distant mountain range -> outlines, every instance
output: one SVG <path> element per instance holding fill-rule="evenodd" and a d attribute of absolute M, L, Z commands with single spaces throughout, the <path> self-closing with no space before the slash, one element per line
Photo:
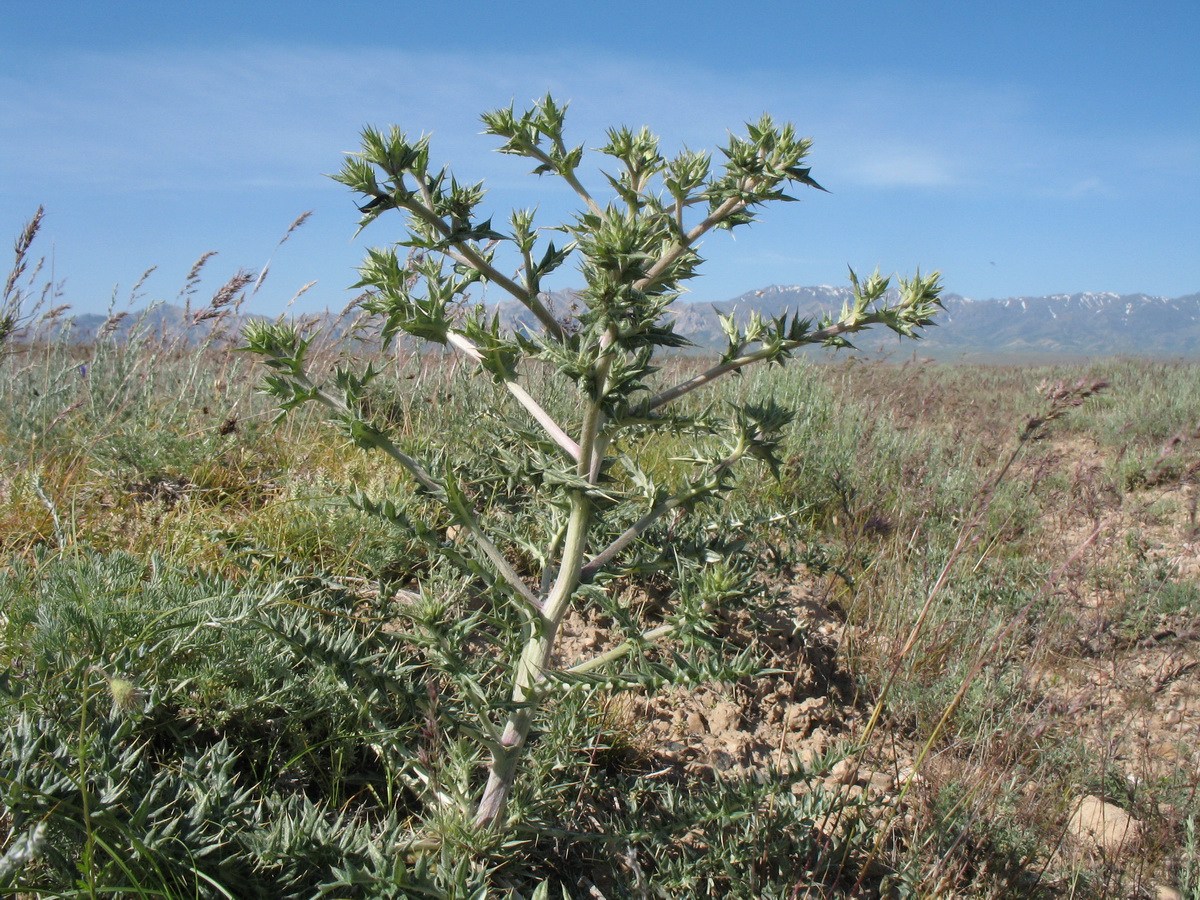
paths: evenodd
<path fill-rule="evenodd" d="M 977 301 L 954 294 L 943 294 L 944 310 L 919 342 L 903 341 L 881 328 L 859 334 L 854 342 L 861 350 L 918 354 L 939 359 L 1045 359 L 1121 355 L 1161 358 L 1200 357 L 1200 293 L 1171 299 L 1140 294 L 1079 293 Z M 678 302 L 670 309 L 678 331 L 703 349 L 716 349 L 725 345 L 717 314 L 733 315 L 741 323 L 754 311 L 767 318 L 796 313 L 816 319 L 837 312 L 853 297 L 850 287 L 769 286 L 717 304 Z M 536 328 L 534 317 L 513 300 L 498 305 L 502 321 L 509 327 Z M 558 292 L 550 296 L 554 309 L 568 311 L 572 300 L 571 292 Z"/>
<path fill-rule="evenodd" d="M 191 344 L 198 344 L 216 334 L 237 334 L 246 321 L 264 316 L 238 314 L 232 310 L 213 311 L 207 308 L 189 309 L 174 304 L 156 303 L 144 309 L 118 311 L 111 314 L 74 314 L 59 318 L 49 325 L 33 326 L 43 334 L 59 335 L 65 328 L 73 342 L 88 343 L 109 335 L 121 340 L 134 335 L 149 337 L 180 338 Z"/>
<path fill-rule="evenodd" d="M 1026 360 L 1121 355 L 1161 358 L 1185 357 L 1200 358 L 1200 293 L 1174 298 L 1153 297 L 1144 294 L 1082 293 L 976 301 L 953 294 L 943 295 L 945 309 L 920 342 L 901 341 L 881 328 L 860 334 L 855 342 L 862 351 L 919 355 L 944 360 Z M 848 287 L 769 286 L 716 304 L 678 302 L 670 308 L 678 331 L 705 351 L 725 345 L 716 313 L 731 314 L 742 322 L 754 311 L 765 317 L 796 313 L 816 318 L 828 313 L 837 314 L 852 294 Z M 189 319 L 179 307 L 161 305 L 142 313 L 133 313 L 114 327 L 119 336 L 136 320 L 145 331 L 176 331 L 186 327 L 194 339 L 207 336 L 214 324 L 234 332 L 242 317 L 195 321 L 195 311 Z M 504 301 L 495 306 L 505 328 L 536 330 L 537 322 L 517 301 Z M 73 318 L 72 335 L 77 340 L 92 340 L 105 326 L 106 316 L 83 315 Z M 560 315 L 569 315 L 576 295 L 570 291 L 559 291 L 548 296 L 551 307 Z"/>
<path fill-rule="evenodd" d="M 936 318 L 937 326 L 926 330 L 917 352 L 939 358 L 990 356 L 1088 356 L 1131 355 L 1155 357 L 1200 356 L 1200 293 L 1172 299 L 1141 294 L 1078 293 L 978 301 L 951 294 L 943 295 L 944 311 Z M 774 314 L 788 306 L 807 315 L 833 309 L 835 314 L 851 296 L 850 288 L 771 288 L 748 293 L 718 306 L 725 312 L 754 308 Z M 880 344 L 895 346 L 897 339 L 871 333 L 861 335 L 857 343 L 864 349 Z"/>

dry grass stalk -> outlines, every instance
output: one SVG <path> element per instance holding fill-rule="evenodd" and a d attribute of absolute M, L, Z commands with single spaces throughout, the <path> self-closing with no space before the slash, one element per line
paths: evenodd
<path fill-rule="evenodd" d="M 312 216 L 312 211 L 310 210 L 303 213 L 294 220 L 276 246 L 281 246 L 289 239 L 293 232 L 303 225 Z"/>
<path fill-rule="evenodd" d="M 293 306 L 297 300 L 317 284 L 317 281 L 310 281 L 302 286 L 289 300 L 285 305 L 285 309 Z M 351 301 L 352 306 L 347 306 L 345 310 L 340 314 L 344 316 L 346 312 L 359 302 L 361 301 L 361 297 Z"/>
<path fill-rule="evenodd" d="M 34 215 L 19 234 L 14 246 L 15 259 L 14 264 L 7 277 L 4 292 L 4 300 L 6 307 L 12 299 L 17 283 L 23 275 L 28 265 L 28 254 L 31 246 L 41 226 L 44 216 L 44 207 L 39 206 Z"/>
<path fill-rule="evenodd" d="M 288 240 L 294 231 L 303 225 L 313 213 L 307 210 L 294 220 L 276 245 L 276 250 Z M 262 268 L 249 293 L 252 296 L 258 293 L 270 270 L 272 256 Z M 307 289 L 306 286 L 300 293 Z"/>
<path fill-rule="evenodd" d="M 14 245 L 14 262 L 6 279 L 3 295 L 0 299 L 0 348 L 19 335 L 24 323 L 37 311 L 23 311 L 25 293 L 17 284 L 25 274 L 29 264 L 29 251 L 40 228 L 44 213 L 44 208 L 39 206 L 33 217 L 23 228 Z M 30 284 L 41 269 L 43 262 L 39 258 L 29 279 Z"/>
<path fill-rule="evenodd" d="M 48 326 L 52 325 L 67 312 L 71 308 L 70 304 L 61 304 L 50 309 L 42 315 L 39 321 L 39 325 Z"/>
<path fill-rule="evenodd" d="M 184 285 L 177 298 L 184 300 L 184 317 L 187 321 L 191 316 L 191 298 L 198 287 L 202 271 L 209 260 L 216 255 L 218 251 L 206 251 L 193 264 L 186 277 Z"/>
<path fill-rule="evenodd" d="M 130 314 L 127 310 L 125 310 L 109 316 L 103 324 L 96 336 L 96 340 L 102 340 L 112 334 L 119 326 Z"/>
<path fill-rule="evenodd" d="M 194 325 L 207 320 L 226 316 L 238 310 L 245 298 L 243 291 L 253 280 L 251 275 L 244 270 L 240 270 L 227 281 L 214 295 L 207 308 L 199 311 L 192 316 L 189 324 Z"/>
<path fill-rule="evenodd" d="M 137 300 L 142 296 L 140 292 L 145 283 L 151 274 L 157 270 L 157 266 L 152 266 L 144 271 L 137 281 L 136 281 L 131 289 L 129 300 L 131 304 Z"/>

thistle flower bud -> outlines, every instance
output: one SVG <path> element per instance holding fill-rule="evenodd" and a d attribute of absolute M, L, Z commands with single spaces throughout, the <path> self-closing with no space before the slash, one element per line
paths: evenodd
<path fill-rule="evenodd" d="M 113 708 L 115 712 L 130 713 L 136 710 L 142 701 L 142 692 L 131 682 L 122 678 L 114 677 L 108 679 L 107 683 L 113 702 Z"/>

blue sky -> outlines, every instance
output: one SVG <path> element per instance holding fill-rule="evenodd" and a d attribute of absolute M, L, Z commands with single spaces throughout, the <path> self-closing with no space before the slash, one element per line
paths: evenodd
<path fill-rule="evenodd" d="M 143 271 L 157 265 L 139 301 L 175 299 L 195 258 L 214 250 L 203 285 L 209 294 L 239 268 L 272 267 L 253 309 L 277 313 L 304 283 L 318 283 L 295 304 L 298 311 L 344 306 L 364 249 L 400 238 L 399 219 L 382 218 L 353 241 L 357 216 L 350 193 L 329 179 L 366 123 L 433 133 L 434 156 L 464 180 L 486 180 L 498 222 L 512 206 L 538 205 L 545 225 L 572 209 L 572 195 L 551 181 L 527 176 L 528 164 L 492 152 L 495 140 L 479 134 L 479 112 L 552 93 L 571 105 L 567 128 L 577 142 L 598 147 L 608 125 L 651 126 L 668 147 L 712 148 L 766 110 L 813 138 L 812 173 L 830 192 L 771 209 L 749 231 L 707 240 L 705 276 L 691 283 L 694 300 L 715 301 L 770 284 L 844 284 L 847 264 L 861 271 L 943 270 L 946 289 L 978 299 L 1082 291 L 1183 295 L 1200 289 L 1200 2 L 789 2 L 762 0 L 742 8 L 715 2 L 476 3 L 340 2 L 144 2 L 49 0 L 38 4 L 6 3 L 0 29 L 0 236 L 8 243 L 40 203 L 48 210 L 38 248 L 64 287 L 63 300 L 80 312 L 103 311 L 115 295 L 120 306 Z M 274 247 L 293 219 L 311 209 L 313 217 L 280 248 Z"/>

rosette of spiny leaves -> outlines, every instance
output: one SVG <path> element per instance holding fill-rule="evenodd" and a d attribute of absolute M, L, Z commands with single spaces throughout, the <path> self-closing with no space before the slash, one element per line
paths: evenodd
<path fill-rule="evenodd" d="M 380 317 L 385 348 L 401 337 L 453 347 L 510 394 L 526 424 L 508 424 L 508 438 L 496 442 L 493 474 L 466 473 L 432 438 L 403 449 L 368 412 L 372 367 L 359 374 L 345 365 L 319 384 L 305 365 L 309 340 L 283 324 L 250 326 L 246 342 L 272 368 L 265 385 L 285 410 L 311 400 L 327 405 L 353 443 L 396 460 L 441 513 L 419 531 L 432 541 L 453 524 L 466 540 L 432 548 L 449 564 L 480 584 L 476 595 L 504 608 L 478 621 L 505 624 L 499 652 L 481 661 L 481 673 L 499 665 L 510 681 L 506 700 L 490 709 L 476 707 L 479 723 L 468 730 L 490 758 L 487 784 L 472 813 L 477 827 L 500 826 L 534 719 L 554 685 L 656 683 L 670 676 L 701 677 L 723 671 L 713 655 L 712 616 L 719 607 L 745 597 L 752 587 L 729 558 L 734 547 L 684 542 L 666 554 L 649 539 L 656 528 L 732 491 L 738 464 L 754 459 L 777 471 L 779 441 L 791 412 L 772 403 L 733 407 L 723 424 L 713 410 L 697 415 L 678 411 L 673 401 L 755 363 L 783 363 L 802 345 L 848 346 L 851 335 L 877 324 L 910 338 L 931 322 L 939 302 L 938 275 L 901 280 L 898 289 L 877 273 L 861 282 L 851 271 L 854 297 L 837 318 L 723 319 L 728 345 L 718 362 L 699 374 L 664 389 L 656 384 L 656 354 L 689 343 L 674 331 L 667 311 L 701 267 L 700 244 L 710 232 L 746 226 L 768 203 L 791 200 L 796 187 L 823 190 L 804 163 L 811 144 L 765 115 L 720 149 L 721 158 L 687 149 L 668 156 L 648 129 L 612 128 L 600 148 L 602 196 L 579 175 L 588 153 L 565 138 L 565 107 L 548 96 L 521 113 L 510 107 L 483 115 L 485 132 L 502 140 L 498 151 L 531 161 L 534 174 L 560 179 L 581 204 L 573 218 L 546 229 L 531 210 L 516 210 L 502 227 L 480 213 L 484 189 L 431 164 L 430 138 L 368 128 L 336 178 L 359 195 L 362 228 L 392 209 L 405 217 L 406 231 L 392 248 L 369 250 L 358 284 L 370 293 L 364 307 Z M 569 611 L 587 604 L 616 624 L 617 648 L 565 669 L 554 661 L 561 626 Z M 626 576 L 648 568 L 674 572 L 674 606 L 647 621 L 623 611 L 612 595 Z M 512 334 L 468 297 L 477 284 L 503 291 L 531 312 L 539 329 Z M 693 444 L 675 484 L 663 484 L 640 466 L 639 454 L 666 433 Z M 545 301 L 544 280 L 570 261 L 583 282 L 575 322 L 561 322 Z M 534 394 L 531 363 L 552 371 L 547 392 L 568 392 L 572 403 Z M 503 488 L 512 501 L 486 506 L 480 498 Z M 386 502 L 363 501 L 362 509 L 387 511 Z M 543 523 L 523 535 L 511 522 Z"/>

